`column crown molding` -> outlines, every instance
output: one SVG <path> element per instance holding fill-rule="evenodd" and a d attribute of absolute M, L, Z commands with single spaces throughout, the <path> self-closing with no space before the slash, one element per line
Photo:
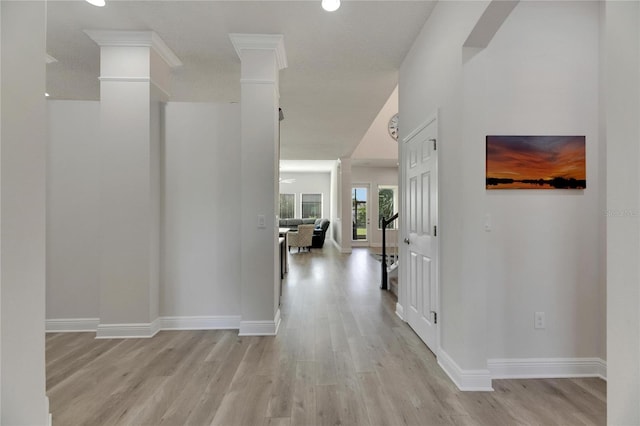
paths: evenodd
<path fill-rule="evenodd" d="M 242 50 L 248 49 L 255 50 L 274 50 L 276 57 L 279 69 L 288 68 L 287 59 L 284 44 L 283 34 L 246 34 L 232 33 L 228 35 L 240 59 L 242 59 Z"/>
<path fill-rule="evenodd" d="M 106 46 L 135 47 L 149 47 L 156 51 L 171 68 L 178 67 L 184 65 L 174 53 L 154 31 L 131 31 L 109 30 L 83 30 L 89 37 L 101 47 Z"/>

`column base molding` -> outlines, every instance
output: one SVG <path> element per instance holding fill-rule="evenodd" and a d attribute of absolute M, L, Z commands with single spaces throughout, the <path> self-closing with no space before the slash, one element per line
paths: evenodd
<path fill-rule="evenodd" d="M 241 321 L 240 323 L 239 336 L 275 336 L 277 333 L 281 322 L 280 311 L 279 308 L 273 321 Z"/>
<path fill-rule="evenodd" d="M 438 364 L 454 383 L 461 391 L 493 391 L 490 372 L 489 369 L 467 370 L 461 368 L 444 350 L 440 349 L 437 355 L 437 360 Z"/>
<path fill-rule="evenodd" d="M 159 318 L 150 323 L 109 324 L 99 324 L 96 331 L 96 339 L 132 338 L 152 338 L 160 329 L 160 322 Z"/>

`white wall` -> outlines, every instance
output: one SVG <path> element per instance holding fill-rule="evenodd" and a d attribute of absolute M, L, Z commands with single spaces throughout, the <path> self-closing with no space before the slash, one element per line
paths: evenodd
<path fill-rule="evenodd" d="M 351 156 L 352 159 L 398 159 L 398 146 L 396 141 L 388 134 L 388 123 L 392 116 L 398 112 L 398 88 L 396 87 L 387 100 Z"/>
<path fill-rule="evenodd" d="M 638 266 L 640 255 L 639 223 L 640 211 L 640 178 L 639 174 L 640 156 L 639 146 L 640 136 L 640 81 L 640 7 L 638 2 L 606 1 L 604 50 L 606 75 L 605 84 L 607 155 L 607 353 L 608 360 L 607 423 L 613 425 L 640 425 L 640 306 L 640 276 Z"/>
<path fill-rule="evenodd" d="M 287 183 L 280 182 L 279 187 L 279 193 L 295 194 L 295 218 L 302 218 L 301 198 L 301 194 L 322 194 L 322 218 L 329 218 L 331 210 L 331 176 L 330 172 L 280 172 L 280 179 L 295 179 L 295 182 Z"/>
<path fill-rule="evenodd" d="M 165 108 L 166 130 L 164 153 L 163 245 L 161 279 L 161 316 L 224 316 L 240 314 L 240 228 L 253 225 L 240 223 L 240 169 L 240 104 L 177 103 L 169 102 Z"/>
<path fill-rule="evenodd" d="M 1 425 L 48 425 L 49 416 L 46 393 L 44 321 L 45 301 L 45 260 L 46 140 L 45 67 L 44 61 L 45 49 L 45 2 L 12 2 L 4 1 L 0 3 L 1 27 L 0 40 L 2 56 L 1 71 L 1 134 L 0 195 L 1 203 L 0 280 L 2 297 L 1 302 L 0 335 L 2 339 L 0 358 L 1 381 L 0 385 Z"/>
<path fill-rule="evenodd" d="M 602 242 L 599 231 L 604 206 L 600 205 L 598 101 L 598 27 L 599 11 L 597 2 L 521 2 L 512 12 L 486 49 L 470 59 L 465 68 L 476 87 L 465 89 L 466 129 L 473 129 L 470 135 L 476 153 L 482 158 L 485 134 L 548 135 L 586 135 L 587 187 L 584 191 L 568 190 L 484 190 L 477 184 L 477 191 L 486 195 L 486 210 L 475 208 L 476 229 L 481 229 L 482 213 L 489 213 L 493 230 L 486 234 L 487 259 L 489 349 L 489 358 L 543 358 L 604 357 L 604 350 L 600 324 L 604 323 L 604 302 L 600 296 L 600 249 Z M 546 312 L 545 330 L 534 330 L 533 321 L 535 311 Z M 478 183 L 482 181 L 484 165 L 476 167 Z"/>
<path fill-rule="evenodd" d="M 374 247 L 382 247 L 382 233 L 378 226 L 379 219 L 378 202 L 378 185 L 398 185 L 398 167 L 366 167 L 354 166 L 352 169 L 352 185 L 361 184 L 368 184 L 370 189 L 369 202 L 370 235 L 368 245 Z M 397 242 L 397 230 L 389 230 L 387 234 L 388 245 L 395 245 Z M 398 211 L 399 207 L 397 205 L 395 211 Z"/>
<path fill-rule="evenodd" d="M 335 186 L 331 188 L 335 195 L 336 202 L 335 207 L 335 220 L 333 221 L 335 225 L 331 227 L 333 231 L 332 233 L 333 239 L 336 243 L 338 247 L 342 247 L 342 178 L 342 165 L 340 161 L 337 161 L 335 167 L 334 171 L 335 175 Z"/>
<path fill-rule="evenodd" d="M 339 243 L 336 239 L 337 230 L 341 229 L 339 221 L 340 206 L 339 199 L 340 201 L 339 182 L 339 162 L 335 160 L 330 175 L 330 190 L 331 206 L 329 219 L 331 220 L 330 228 L 326 236 L 334 241 L 339 245 Z"/>
<path fill-rule="evenodd" d="M 406 57 L 400 69 L 399 86 L 400 141 L 439 110 L 439 137 L 438 150 L 440 175 L 439 202 L 440 267 L 441 297 L 441 347 L 462 369 L 477 370 L 486 369 L 486 299 L 485 276 L 467 268 L 467 277 L 463 276 L 464 264 L 474 260 L 462 255 L 465 251 L 467 219 L 463 214 L 468 206 L 465 201 L 469 194 L 463 185 L 464 179 L 465 141 L 462 134 L 462 46 L 487 5 L 487 2 L 438 2 Z M 406 294 L 403 284 L 403 276 L 401 270 L 399 294 L 399 302 Z M 482 157 L 470 157 L 468 161 L 483 162 Z M 483 188 L 481 180 L 478 184 Z"/>
<path fill-rule="evenodd" d="M 401 139 L 437 110 L 439 114 L 440 219 L 441 347 L 463 370 L 485 370 L 488 358 L 548 358 L 603 357 L 601 324 L 604 320 L 604 302 L 600 296 L 601 213 L 599 168 L 598 107 L 598 5 L 590 2 L 520 2 L 485 50 L 462 47 L 486 8 L 488 2 L 439 2 L 403 63 L 400 76 Z M 485 136 L 489 134 L 586 134 L 588 187 L 585 191 L 485 191 Z M 534 311 L 546 311 L 547 329 L 533 330 Z M 490 214 L 493 231 L 484 232 L 485 214 Z"/>
<path fill-rule="evenodd" d="M 149 238 L 150 254 L 149 264 L 151 285 L 149 291 L 150 318 L 159 318 L 160 282 L 160 272 L 161 264 L 160 260 L 161 246 L 161 214 L 162 186 L 161 182 L 162 176 L 161 167 L 164 124 L 162 115 L 164 105 L 161 100 L 164 95 L 157 86 L 151 85 L 151 98 L 149 115 L 150 127 L 150 210 L 149 214 L 150 228 Z M 155 58 L 155 53 L 150 56 Z"/>
<path fill-rule="evenodd" d="M 351 219 L 352 211 L 351 207 L 352 173 L 352 162 L 350 158 L 340 158 L 338 183 L 339 187 L 338 195 L 340 199 L 339 202 L 340 220 L 338 226 L 340 226 L 338 231 L 339 235 L 339 248 L 342 253 L 351 253 L 352 220 Z"/>
<path fill-rule="evenodd" d="M 185 316 L 236 316 L 240 314 L 239 273 L 240 269 L 238 212 L 240 208 L 239 193 L 239 104 L 168 103 L 163 112 L 152 108 L 152 137 L 161 114 L 165 119 L 164 142 L 157 154 L 160 158 L 162 182 L 158 198 L 161 203 L 162 243 L 160 279 L 161 283 L 159 297 L 159 315 L 164 317 Z M 47 242 L 47 319 L 99 318 L 99 285 L 98 281 L 99 249 L 97 240 L 99 211 L 97 186 L 99 162 L 97 140 L 100 102 L 64 101 L 48 101 L 49 123 Z"/>
<path fill-rule="evenodd" d="M 51 319 L 99 318 L 99 295 L 99 244 L 97 222 L 99 211 L 98 169 L 100 164 L 98 154 L 99 114 L 100 103 L 95 101 L 48 101 L 47 202 L 47 291 L 46 318 Z"/>

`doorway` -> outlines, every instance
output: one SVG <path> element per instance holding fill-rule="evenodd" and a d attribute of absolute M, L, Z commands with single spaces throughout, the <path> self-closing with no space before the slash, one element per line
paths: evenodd
<path fill-rule="evenodd" d="M 402 274 L 404 285 L 404 301 L 406 320 L 418 335 L 435 354 L 439 348 L 438 324 L 439 296 L 438 267 L 439 248 L 437 227 L 438 221 L 437 117 L 435 116 L 412 132 L 403 142 L 402 159 L 403 165 L 402 172 L 405 218 L 402 227 L 404 239 L 401 267 L 405 269 Z"/>
<path fill-rule="evenodd" d="M 369 207 L 369 185 L 365 184 L 357 184 L 352 186 L 351 200 L 352 208 L 352 243 L 368 243 L 370 232 L 369 227 L 370 223 L 369 214 L 370 216 Z"/>

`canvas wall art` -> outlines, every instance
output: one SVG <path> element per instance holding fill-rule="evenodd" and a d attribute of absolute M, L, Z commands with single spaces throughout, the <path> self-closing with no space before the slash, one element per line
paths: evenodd
<path fill-rule="evenodd" d="M 486 189 L 586 189 L 586 157 L 585 136 L 514 136 L 488 135 L 486 139 Z"/>

